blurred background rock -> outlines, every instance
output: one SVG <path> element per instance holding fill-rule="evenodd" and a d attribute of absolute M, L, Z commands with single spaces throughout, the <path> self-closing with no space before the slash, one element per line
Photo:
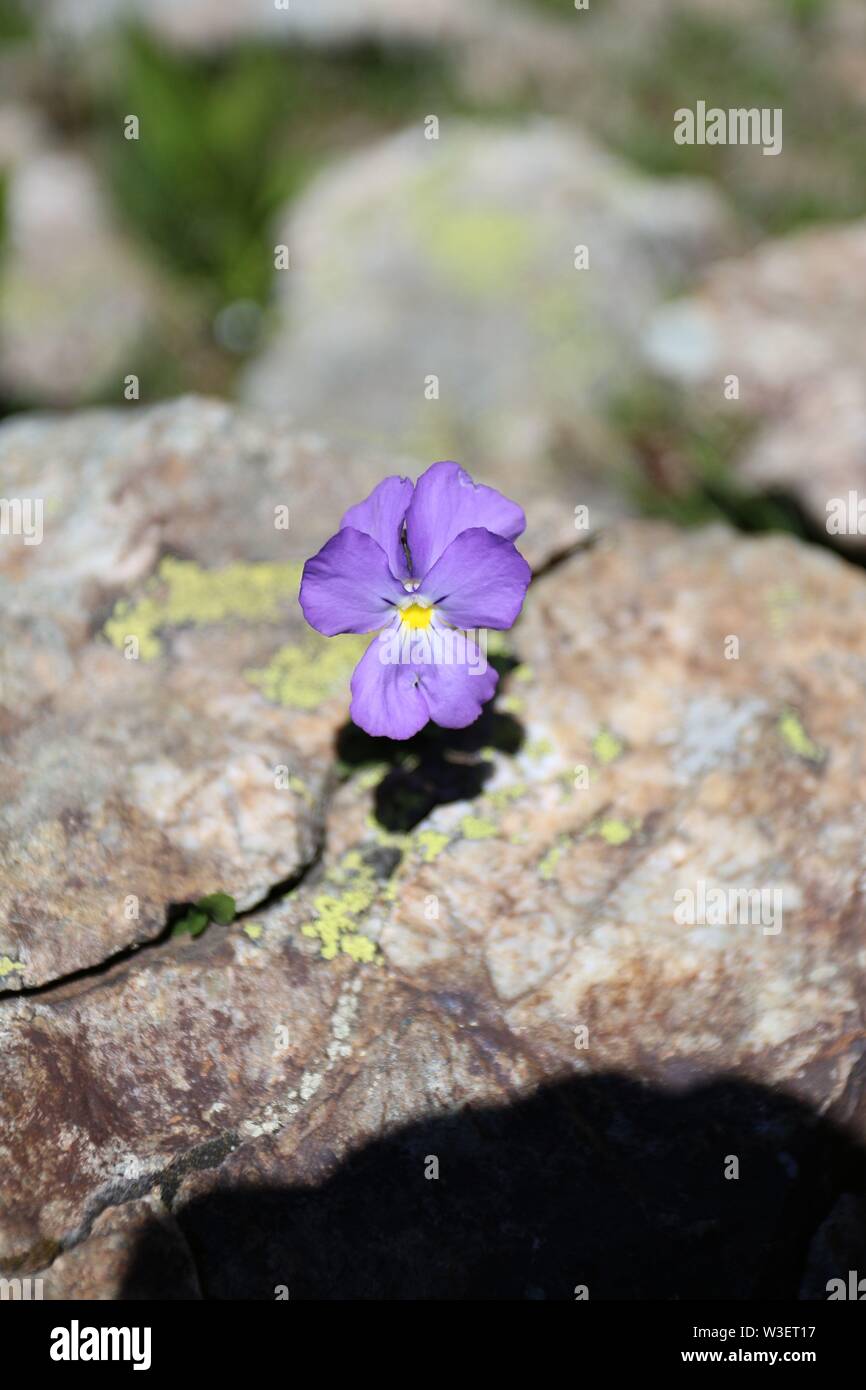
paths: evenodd
<path fill-rule="evenodd" d="M 823 498 L 866 482 L 866 392 L 857 371 L 863 303 L 866 121 L 866 8 L 856 0 L 594 0 L 586 11 L 565 0 L 293 0 L 288 9 L 255 0 L 0 0 L 0 179 L 0 412 L 123 402 L 126 377 L 138 377 L 142 405 L 187 392 L 229 396 L 370 448 L 427 459 L 448 454 L 513 486 L 530 477 L 559 504 L 588 503 L 593 524 L 632 509 L 690 524 L 720 515 L 747 529 L 823 530 Z M 676 145 L 672 112 L 696 104 L 783 108 L 783 152 L 771 159 L 755 146 Z M 728 371 L 741 374 L 740 401 L 725 401 L 721 384 Z M 276 245 L 288 245 L 291 269 L 274 270 Z M 589 246 L 590 271 L 575 269 L 575 246 Z M 126 116 L 138 117 L 140 139 L 123 138 Z M 425 117 L 438 117 L 439 140 L 425 140 Z M 424 395 L 429 377 L 438 377 L 438 400 Z"/>

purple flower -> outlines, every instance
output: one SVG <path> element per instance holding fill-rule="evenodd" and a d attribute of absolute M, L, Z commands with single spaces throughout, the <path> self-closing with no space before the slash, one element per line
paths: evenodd
<path fill-rule="evenodd" d="M 486 633 L 476 636 L 471 629 L 509 628 L 518 616 L 532 574 L 513 542 L 526 527 L 523 509 L 492 488 L 476 484 L 455 462 L 436 462 L 414 483 L 398 476 L 386 477 L 365 500 L 345 512 L 339 531 L 305 564 L 299 598 L 307 622 L 325 636 L 381 630 L 357 665 L 352 678 L 351 717 L 367 734 L 408 739 L 432 719 L 444 727 L 461 728 L 473 723 L 494 691 L 499 674 L 485 663 Z"/>

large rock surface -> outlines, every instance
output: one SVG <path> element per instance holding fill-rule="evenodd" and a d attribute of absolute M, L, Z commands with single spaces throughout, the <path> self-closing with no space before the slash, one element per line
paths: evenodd
<path fill-rule="evenodd" d="M 347 680 L 364 644 L 353 637 L 329 643 L 307 629 L 296 603 L 301 564 L 331 535 L 345 509 L 368 493 L 385 471 L 381 457 L 340 454 L 317 440 L 259 424 L 221 404 L 191 399 L 163 407 L 11 421 L 0 434 L 0 472 L 6 497 L 43 503 L 42 544 L 11 534 L 0 539 L 2 657 L 0 697 L 4 796 L 0 817 L 0 970 L 5 988 L 36 985 L 87 967 L 163 931 L 168 907 L 223 890 L 247 908 L 302 868 L 316 852 L 321 800 L 331 765 L 334 732 L 345 719 Z M 543 515 L 526 551 L 533 564 L 545 559 L 550 536 Z M 533 518 L 545 502 L 527 476 L 517 493 Z M 427 464 L 397 458 L 391 469 L 415 475 Z M 287 508 L 289 528 L 276 526 Z"/>
<path fill-rule="evenodd" d="M 373 448 L 403 447 L 423 457 L 436 444 L 518 478 L 531 466 L 541 489 L 558 490 L 567 524 L 576 504 L 586 503 L 596 523 L 618 512 L 609 480 L 623 460 L 623 448 L 605 425 L 611 398 L 634 382 L 638 344 L 649 313 L 685 279 L 733 243 L 732 224 L 718 195 L 699 181 L 657 181 L 637 175 L 572 129 L 544 120 L 517 127 L 478 125 L 443 116 L 437 140 L 427 140 L 422 122 L 324 174 L 293 209 L 275 239 L 289 248 L 291 269 L 277 273 L 278 307 L 282 321 L 270 346 L 248 374 L 245 395 L 255 406 L 289 410 L 301 425 L 326 416 L 331 429 Z M 588 248 L 588 267 L 575 268 L 578 246 Z M 560 482 L 557 465 L 569 459 L 569 485 Z"/>
<path fill-rule="evenodd" d="M 734 464 L 743 480 L 758 490 L 793 494 L 818 528 L 826 527 L 829 502 L 853 490 L 866 497 L 866 343 L 862 329 L 866 306 L 866 220 L 845 226 L 801 234 L 767 243 L 742 259 L 726 261 L 713 268 L 696 294 L 660 309 L 649 328 L 646 346 L 651 363 L 668 379 L 687 388 L 707 419 L 742 410 L 756 426 Z M 730 373 L 739 377 L 739 401 L 725 400 L 723 383 Z M 840 534 L 837 542 L 863 548 L 866 536 Z"/>
<path fill-rule="evenodd" d="M 473 1295 L 570 1298 L 581 1284 L 595 1297 L 795 1295 L 829 1209 L 863 1181 L 864 1082 L 863 767 L 857 751 L 866 705 L 866 671 L 860 638 L 866 579 L 841 560 L 788 539 L 741 540 L 722 528 L 685 536 L 656 525 L 631 524 L 559 561 L 537 579 L 501 660 L 509 670 L 493 709 L 463 735 L 422 735 L 408 747 L 342 734 L 337 766 L 322 743 L 318 756 L 323 855 L 292 891 L 193 941 L 160 940 L 130 960 L 0 1005 L 4 1063 L 0 1266 L 43 1276 L 47 1296 L 300 1297 Z M 675 893 L 708 886 L 781 892 L 782 927 L 679 925 Z M 246 730 L 283 728 L 288 745 L 314 762 L 303 720 L 259 695 Z M 243 506 L 226 544 L 235 557 L 255 536 L 256 467 L 248 457 Z M 167 635 L 166 683 L 203 661 L 194 629 Z M 124 690 L 129 729 L 152 722 L 140 675 Z M 344 684 L 312 715 L 333 734 L 347 705 Z M 198 685 L 241 699 L 227 664 L 205 670 Z M 217 459 L 244 427 L 212 406 Z M 215 750 L 209 810 L 218 817 L 228 796 L 216 765 L 232 748 Z M 229 625 L 217 625 L 206 658 L 234 642 Z M 299 446 L 287 443 L 281 486 L 299 464 Z M 739 1182 L 723 1179 L 731 1155 L 741 1161 Z M 329 529 L 327 498 L 310 521 Z"/>

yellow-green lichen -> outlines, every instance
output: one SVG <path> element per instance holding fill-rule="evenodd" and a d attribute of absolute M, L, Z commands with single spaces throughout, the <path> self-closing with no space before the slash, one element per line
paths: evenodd
<path fill-rule="evenodd" d="M 286 707 L 304 710 L 314 709 L 330 696 L 346 686 L 353 670 L 369 642 L 369 638 L 350 635 L 326 638 L 310 633 L 300 643 L 287 645 L 279 649 L 266 668 L 244 671 L 245 678 L 263 693 L 266 699 Z"/>
<path fill-rule="evenodd" d="M 448 835 L 429 829 L 418 832 L 415 837 L 415 844 L 420 853 L 423 862 L 431 864 L 448 845 L 449 839 Z"/>
<path fill-rule="evenodd" d="M 503 810 L 513 801 L 524 795 L 527 789 L 524 783 L 513 783 L 490 792 L 485 799 L 490 806 L 496 810 Z"/>
<path fill-rule="evenodd" d="M 770 624 L 775 634 L 782 634 L 788 626 L 795 611 L 801 601 L 801 595 L 796 586 L 789 584 L 782 584 L 774 587 L 767 591 L 766 598 Z"/>
<path fill-rule="evenodd" d="M 296 775 L 293 774 L 288 777 L 288 786 L 290 790 L 303 797 L 310 805 L 314 804 L 314 797 L 312 792 L 304 780 Z"/>
<path fill-rule="evenodd" d="M 0 978 L 5 978 L 13 972 L 24 972 L 26 968 L 25 964 L 14 960 L 8 956 L 2 956 L 0 959 Z"/>
<path fill-rule="evenodd" d="M 302 927 L 303 935 L 319 939 L 321 956 L 328 961 L 341 952 L 360 962 L 371 962 L 377 957 L 377 948 L 374 942 L 358 930 L 359 921 L 381 893 L 372 869 L 364 863 L 358 851 L 350 851 L 327 876 L 337 887 L 337 892 L 322 892 L 312 901 L 317 917 Z"/>
<path fill-rule="evenodd" d="M 260 924 L 253 922 L 244 925 L 243 930 L 246 935 L 253 941 L 259 940 L 263 933 L 263 929 Z"/>
<path fill-rule="evenodd" d="M 561 841 L 553 845 L 540 862 L 538 867 L 539 875 L 543 880 L 548 880 L 554 877 L 556 869 L 566 847 L 565 841 Z"/>
<path fill-rule="evenodd" d="M 510 672 L 512 679 L 519 682 L 524 683 L 530 682 L 534 679 L 535 673 L 531 665 L 525 663 L 521 663 Z"/>
<path fill-rule="evenodd" d="M 594 737 L 591 745 L 593 754 L 597 761 L 605 765 L 613 762 L 622 754 L 624 747 L 623 743 L 609 730 L 603 728 L 598 731 Z"/>
<path fill-rule="evenodd" d="M 273 622 L 279 618 L 286 603 L 297 596 L 301 572 L 300 564 L 235 563 L 221 569 L 207 570 L 193 562 L 166 557 L 138 600 L 119 600 L 104 628 L 105 637 L 122 651 L 131 637 L 137 640 L 139 659 L 146 661 L 156 658 L 163 648 L 158 633 L 167 629 L 188 626 L 203 626 L 234 620 L 250 622 Z"/>
<path fill-rule="evenodd" d="M 364 791 L 371 790 L 379 784 L 389 770 L 388 764 L 378 763 L 371 766 L 363 768 L 355 778 L 358 789 Z"/>
<path fill-rule="evenodd" d="M 513 286 L 515 279 L 528 264 L 532 245 L 526 220 L 514 212 L 484 208 L 460 210 L 445 206 L 440 209 L 443 215 L 431 217 L 429 204 L 435 200 L 422 197 L 419 202 L 417 224 L 434 268 L 454 287 L 463 293 L 481 297 L 494 296 Z"/>
<path fill-rule="evenodd" d="M 393 832 L 384 828 L 372 813 L 368 813 L 365 817 L 365 826 L 373 835 L 379 845 L 391 848 L 396 848 L 405 853 L 411 848 L 412 836 L 404 832 Z"/>
<path fill-rule="evenodd" d="M 612 846 L 619 846 L 629 841 L 639 826 L 639 822 L 628 822 L 615 818 L 604 818 L 594 828 L 594 832 L 608 844 Z"/>
<path fill-rule="evenodd" d="M 553 745 L 550 739 L 545 737 L 541 737 L 532 741 L 526 745 L 526 756 L 534 760 L 539 760 L 552 754 L 554 750 Z"/>
<path fill-rule="evenodd" d="M 792 710 L 786 710 L 781 716 L 778 723 L 778 729 L 781 736 L 791 751 L 799 757 L 809 762 L 818 763 L 824 759 L 824 750 L 816 743 L 809 736 L 796 712 Z"/>
<path fill-rule="evenodd" d="M 523 699 L 514 694 L 507 694 L 500 702 L 500 709 L 505 712 L 516 715 L 523 713 L 525 709 L 525 703 Z"/>
<path fill-rule="evenodd" d="M 460 828 L 464 837 L 470 840 L 482 840 L 496 836 L 498 832 L 497 827 L 491 820 L 470 815 L 463 818 L 460 824 Z"/>
<path fill-rule="evenodd" d="M 512 646 L 505 633 L 496 629 L 487 630 L 487 654 L 490 656 L 511 657 L 512 653 Z"/>
<path fill-rule="evenodd" d="M 359 933 L 345 935 L 341 944 L 342 951 L 358 962 L 367 963 L 371 962 L 376 958 L 377 948 L 372 940 Z"/>

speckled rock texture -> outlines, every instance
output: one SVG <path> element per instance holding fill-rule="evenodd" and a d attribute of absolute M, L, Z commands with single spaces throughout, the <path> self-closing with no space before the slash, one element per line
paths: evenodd
<path fill-rule="evenodd" d="M 0 809 L 0 979 L 6 989 L 37 985 L 91 966 L 164 931 L 167 908 L 222 890 L 247 909 L 301 870 L 315 855 L 335 732 L 345 720 L 348 678 L 366 643 L 351 637 L 328 642 L 307 628 L 296 602 L 302 563 L 335 529 L 344 510 L 369 492 L 385 471 L 380 455 L 347 453 L 212 402 L 188 399 L 162 407 L 16 419 L 0 431 L 0 470 L 6 497 L 41 504 L 41 544 L 22 534 L 3 535 L 0 550 L 2 805 Z M 549 553 L 549 526 L 533 523 L 537 511 L 560 518 L 528 473 L 514 495 L 526 502 L 533 536 L 525 552 L 537 564 Z M 397 457 L 390 470 L 417 475 L 425 465 Z"/>
<path fill-rule="evenodd" d="M 694 295 L 661 308 L 650 325 L 646 342 L 650 360 L 667 378 L 686 387 L 707 419 L 742 411 L 753 427 L 733 464 L 743 480 L 758 491 L 788 493 L 798 501 L 815 527 L 824 530 L 834 512 L 827 507 L 836 498 L 848 502 L 849 490 L 866 497 L 866 353 L 862 325 L 866 304 L 866 220 L 845 226 L 802 233 L 766 243 L 745 258 L 723 262 L 710 271 L 703 286 Z M 862 551 L 866 546 L 866 514 L 859 529 L 834 531 L 838 544 Z M 725 382 L 731 373 L 739 378 L 739 399 L 726 399 Z"/>
<path fill-rule="evenodd" d="M 203 626 L 160 625 L 163 701 L 154 715 L 146 663 L 124 663 L 99 624 L 83 642 L 106 662 L 91 680 L 91 725 L 120 662 L 127 728 L 164 726 L 181 690 L 224 691 L 227 714 L 208 787 L 209 816 L 228 816 L 217 765 L 257 735 L 295 751 L 316 807 L 296 881 L 193 940 L 159 938 L 106 967 L 63 979 L 60 948 L 50 946 L 52 982 L 0 1004 L 4 1080 L 0 1126 L 0 1269 L 44 1278 L 46 1297 L 299 1298 L 411 1297 L 570 1298 L 809 1296 L 826 1261 L 839 1202 L 859 1202 L 864 1182 L 864 763 L 859 751 L 866 693 L 861 621 L 866 579 L 841 559 L 787 538 L 743 539 L 722 528 L 689 534 L 634 522 L 541 565 L 517 628 L 490 648 L 504 678 L 479 724 L 457 734 L 427 730 L 405 746 L 367 738 L 347 725 L 344 680 L 308 711 L 279 704 L 280 682 L 253 684 L 244 724 L 230 714 L 244 680 L 218 652 L 236 652 L 236 617 L 215 612 Z M 212 417 L 212 465 L 246 447 L 244 500 L 219 542 L 221 561 L 276 563 L 276 547 L 299 539 L 273 532 L 254 427 L 217 406 L 194 407 Z M 160 457 L 178 489 L 204 487 L 186 404 L 131 421 L 123 455 L 161 419 L 166 438 Z M 682 919 L 679 894 L 767 890 L 773 914 Z M 254 838 L 257 853 L 297 857 L 285 823 L 264 813 Z M 199 551 L 179 500 L 171 516 L 191 558 L 210 571 L 221 523 L 217 488 L 210 551 Z M 242 623 L 252 645 L 296 640 L 290 604 L 281 618 Z M 306 455 L 293 440 L 269 457 L 279 501 Z M 346 482 L 329 467 L 311 525 L 327 528 Z M 124 587 L 134 600 L 170 545 L 166 538 Z M 136 842 L 131 834 L 103 876 L 114 885 Z M 174 834 L 188 833 L 194 863 L 203 831 L 178 812 Z M 170 901 L 177 893 L 170 860 L 156 863 Z M 34 909 L 27 941 L 52 940 Z M 239 882 L 251 862 L 265 870 L 248 846 L 236 859 Z M 69 586 L 68 643 L 82 598 Z M 62 725 L 57 690 L 40 697 Z M 201 749 L 172 735 L 192 764 Z M 80 562 L 100 570 L 96 541 Z M 160 804 L 152 782 L 139 814 Z M 34 814 L 49 795 L 29 789 Z"/>

